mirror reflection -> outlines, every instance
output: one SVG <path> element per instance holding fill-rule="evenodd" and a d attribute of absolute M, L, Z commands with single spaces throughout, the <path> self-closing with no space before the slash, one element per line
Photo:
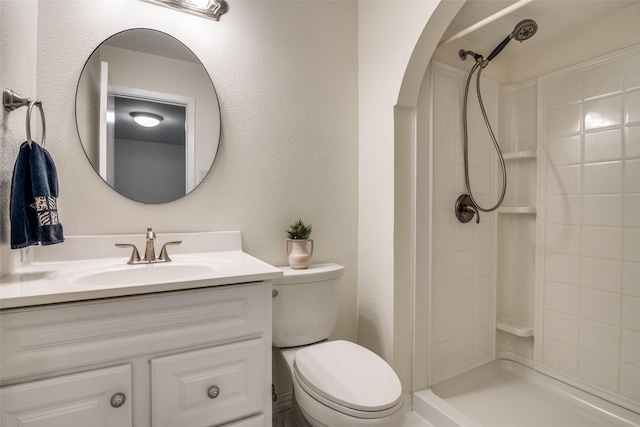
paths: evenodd
<path fill-rule="evenodd" d="M 220 112 L 216 93 L 208 73 L 195 55 L 180 41 L 162 32 L 148 29 L 132 29 L 117 34 L 104 41 L 89 57 L 79 79 L 76 96 L 76 119 L 79 136 L 88 159 L 96 171 L 107 184 L 124 196 L 145 203 L 166 203 L 179 199 L 194 189 L 202 180 L 212 166 L 218 148 L 220 133 Z"/>

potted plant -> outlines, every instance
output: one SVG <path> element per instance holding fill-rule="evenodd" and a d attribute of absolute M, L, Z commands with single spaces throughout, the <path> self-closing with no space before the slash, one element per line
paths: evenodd
<path fill-rule="evenodd" d="M 309 238 L 313 226 L 304 224 L 300 218 L 298 221 L 290 225 L 289 229 L 287 232 L 289 237 L 286 241 L 286 251 L 291 268 L 298 269 L 305 269 L 309 266 L 311 258 L 313 254 L 313 239 Z"/>

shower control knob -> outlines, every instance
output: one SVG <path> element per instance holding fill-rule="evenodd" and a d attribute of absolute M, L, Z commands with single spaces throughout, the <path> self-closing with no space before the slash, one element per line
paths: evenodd
<path fill-rule="evenodd" d="M 472 220 L 475 215 L 477 224 L 480 220 L 479 212 L 478 208 L 475 206 L 469 195 L 463 194 L 457 199 L 455 207 L 455 213 L 458 220 L 463 223 L 466 223 Z"/>

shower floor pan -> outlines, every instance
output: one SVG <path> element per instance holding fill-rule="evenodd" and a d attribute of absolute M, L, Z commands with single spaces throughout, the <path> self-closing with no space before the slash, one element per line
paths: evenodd
<path fill-rule="evenodd" d="M 640 426 L 640 415 L 615 405 L 514 362 L 506 360 L 497 360 L 436 385 L 432 388 L 415 393 L 413 397 L 413 408 L 416 413 L 435 426 L 442 427 L 456 426 L 473 427 L 575 427 Z"/>

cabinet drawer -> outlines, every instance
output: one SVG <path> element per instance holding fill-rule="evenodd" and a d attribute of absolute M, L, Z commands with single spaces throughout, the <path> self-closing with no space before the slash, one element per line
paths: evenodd
<path fill-rule="evenodd" d="M 0 388 L 0 398 L 2 411 L 0 424 L 4 427 L 28 426 L 33 427 L 65 427 L 74 426 L 123 427 L 132 426 L 132 394 L 131 365 L 123 365 L 110 368 L 96 370 Z M 111 404 L 112 396 L 120 392 L 126 397 L 121 406 L 115 407 Z"/>
<path fill-rule="evenodd" d="M 245 337 L 249 338 L 263 335 L 266 312 L 262 283 L 209 288 L 197 290 L 58 305 L 27 309 L 5 310 L 0 315 L 0 334 L 2 341 L 0 352 L 0 370 L 4 383 L 17 378 L 149 354 Z"/>
<path fill-rule="evenodd" d="M 264 380 L 265 358 L 265 343 L 262 338 L 153 359 L 151 363 L 152 375 L 152 421 L 154 427 L 206 427 L 219 425 L 252 415 L 259 414 L 264 410 L 265 392 Z M 216 392 L 209 397 L 209 389 L 213 393 L 214 387 Z"/>

